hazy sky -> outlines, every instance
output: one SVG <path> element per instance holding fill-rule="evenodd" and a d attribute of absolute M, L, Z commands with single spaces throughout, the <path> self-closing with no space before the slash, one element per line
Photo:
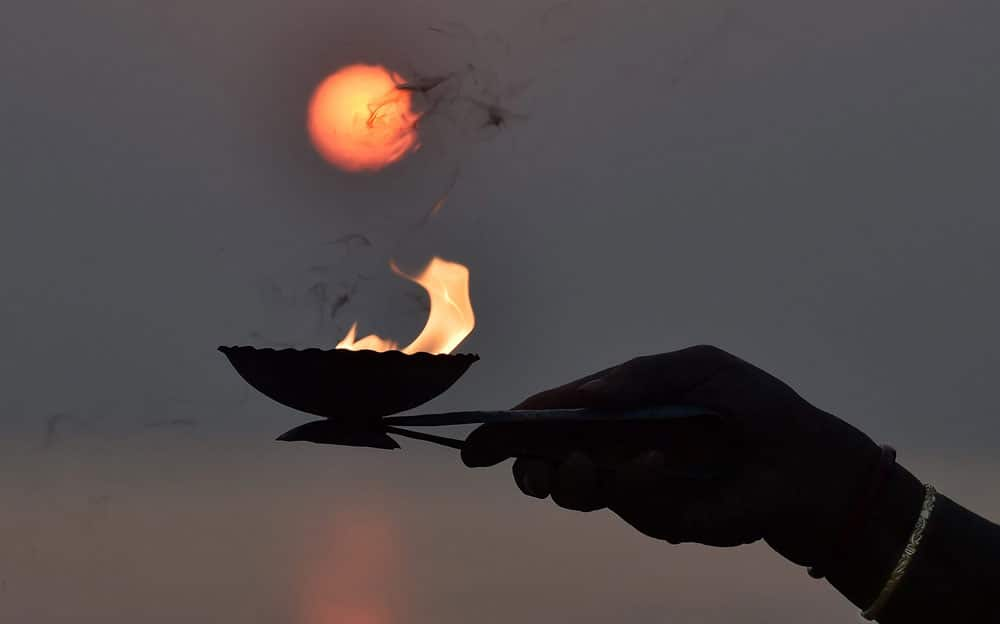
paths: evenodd
<path fill-rule="evenodd" d="M 607 513 L 575 514 L 518 495 L 506 467 L 467 471 L 450 451 L 411 444 L 394 453 L 273 443 L 273 436 L 306 419 L 249 391 L 214 348 L 220 344 L 332 346 L 352 322 L 406 342 L 423 324 L 415 287 L 390 274 L 390 256 L 413 268 L 434 254 L 469 265 L 478 326 L 462 348 L 483 357 L 453 389 L 425 409 L 507 407 L 526 394 L 637 355 L 708 342 L 735 352 L 785 379 L 813 402 L 898 448 L 902 463 L 980 513 L 1000 518 L 995 486 L 1000 433 L 996 412 L 1000 303 L 994 268 L 1000 265 L 997 165 L 1000 160 L 1000 6 L 993 0 L 679 2 L 346 2 L 189 0 L 161 3 L 7 0 L 0 11 L 0 327 L 4 328 L 0 436 L 0 619 L 25 622 L 242 622 L 316 624 L 579 622 L 774 623 L 854 621 L 853 609 L 827 587 L 759 545 L 734 551 L 660 544 L 633 533 Z M 383 173 L 351 178 L 316 157 L 303 130 L 310 89 L 337 66 L 358 61 L 384 63 L 406 74 L 466 70 L 519 118 L 493 133 L 464 118 L 429 124 L 421 151 Z M 422 231 L 408 232 L 456 178 L 439 218 Z M 329 302 L 357 282 L 356 296 L 331 319 Z M 371 248 L 329 244 L 350 232 L 368 236 Z"/>

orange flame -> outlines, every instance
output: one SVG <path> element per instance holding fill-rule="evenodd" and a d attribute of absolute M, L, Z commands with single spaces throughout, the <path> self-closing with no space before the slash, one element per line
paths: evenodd
<path fill-rule="evenodd" d="M 401 351 L 405 353 L 427 352 L 432 353 L 451 353 L 472 331 L 475 325 L 475 319 L 469 292 L 469 271 L 466 266 L 434 257 L 419 275 L 411 276 L 404 273 L 391 261 L 390 266 L 393 272 L 422 286 L 430 297 L 430 312 L 426 323 L 420 335 Z M 397 343 L 371 334 L 356 341 L 357 323 L 354 323 L 343 340 L 337 344 L 336 348 L 352 350 L 368 349 L 375 351 L 398 350 Z"/>
<path fill-rule="evenodd" d="M 396 87 L 405 81 L 401 76 L 381 66 L 356 64 L 341 68 L 326 78 L 315 90 L 309 105 L 307 126 L 309 134 L 316 149 L 329 162 L 344 170 L 354 172 L 379 170 L 399 160 L 420 146 L 415 125 L 420 116 L 411 109 L 411 92 Z"/>
<path fill-rule="evenodd" d="M 382 351 L 397 350 L 399 345 L 393 341 L 384 339 L 374 334 L 370 334 L 356 341 L 357 322 L 354 322 L 345 336 L 336 346 L 337 349 Z"/>

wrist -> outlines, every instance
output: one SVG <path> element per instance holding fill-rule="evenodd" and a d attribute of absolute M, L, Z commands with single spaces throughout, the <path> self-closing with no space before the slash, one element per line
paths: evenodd
<path fill-rule="evenodd" d="M 911 566 L 926 533 L 929 520 L 933 512 L 937 497 L 936 489 L 930 485 L 925 485 L 925 494 L 920 513 L 905 547 L 891 573 L 880 592 L 870 606 L 862 612 L 862 616 L 869 620 L 881 619 L 886 606 L 892 599 L 895 591 L 899 587 Z"/>
<path fill-rule="evenodd" d="M 787 503 L 765 536 L 767 543 L 786 559 L 800 566 L 821 566 L 825 573 L 842 557 L 844 533 L 859 530 L 850 528 L 852 516 L 862 515 L 862 523 L 866 523 L 881 500 L 866 501 L 874 477 L 880 470 L 891 475 L 891 467 L 882 465 L 883 449 L 870 438 L 841 420 L 828 416 L 815 439 L 798 445 L 801 450 L 791 457 L 784 471 L 791 475 L 795 490 L 786 497 Z M 880 489 L 889 488 L 890 477 L 883 476 L 884 481 Z"/>
<path fill-rule="evenodd" d="M 900 554 L 906 545 L 923 503 L 925 492 L 923 484 L 902 466 L 894 464 L 891 468 L 882 494 L 872 507 L 863 529 L 852 543 L 845 545 L 840 554 L 840 559 L 830 564 L 827 575 L 829 582 L 842 594 L 860 609 L 868 608 L 878 595 L 899 559 Z"/>
<path fill-rule="evenodd" d="M 819 555 L 808 569 L 809 575 L 818 579 L 824 577 L 828 569 L 835 564 L 845 548 L 849 548 L 858 539 L 860 532 L 864 529 L 876 503 L 883 495 L 883 491 L 895 465 L 896 452 L 894 448 L 888 445 L 882 445 L 875 465 L 869 470 L 863 483 L 856 484 L 855 492 L 847 506 L 847 513 L 844 523 L 825 549 L 821 550 Z"/>

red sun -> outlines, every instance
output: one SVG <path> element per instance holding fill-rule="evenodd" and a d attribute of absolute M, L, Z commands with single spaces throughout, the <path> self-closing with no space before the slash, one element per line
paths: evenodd
<path fill-rule="evenodd" d="M 397 85 L 405 82 L 401 76 L 379 65 L 356 64 L 341 68 L 323 80 L 314 92 L 309 104 L 307 125 L 310 137 L 318 153 L 335 166 L 349 172 L 377 171 L 399 160 L 420 147 L 416 124 L 420 116 L 411 109 L 411 95 L 409 91 L 397 89 Z"/>

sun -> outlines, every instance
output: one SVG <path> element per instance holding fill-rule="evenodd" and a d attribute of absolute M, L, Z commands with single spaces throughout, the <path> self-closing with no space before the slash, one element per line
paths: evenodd
<path fill-rule="evenodd" d="M 310 138 L 318 153 L 332 164 L 345 171 L 354 172 L 377 171 L 399 160 L 420 147 L 416 123 L 420 116 L 411 109 L 411 92 L 395 88 L 405 81 L 400 75 L 378 65 L 355 64 L 340 68 L 322 81 L 314 91 L 308 106 L 307 125 Z"/>

